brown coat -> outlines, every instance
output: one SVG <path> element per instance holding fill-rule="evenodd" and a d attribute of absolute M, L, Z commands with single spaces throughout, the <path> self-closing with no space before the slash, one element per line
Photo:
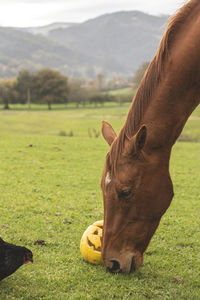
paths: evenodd
<path fill-rule="evenodd" d="M 156 54 L 144 76 L 130 108 L 125 124 L 117 136 L 110 124 L 103 122 L 102 133 L 105 139 L 111 147 L 107 155 L 101 183 L 104 200 L 104 225 L 102 247 L 102 255 L 105 266 L 112 272 L 123 272 L 127 273 L 140 267 L 143 261 L 143 254 L 158 226 L 161 218 L 169 206 L 173 197 L 173 187 L 169 172 L 169 161 L 172 147 L 182 130 L 188 118 L 200 101 L 200 0 L 190 0 L 171 20 L 161 42 Z"/>

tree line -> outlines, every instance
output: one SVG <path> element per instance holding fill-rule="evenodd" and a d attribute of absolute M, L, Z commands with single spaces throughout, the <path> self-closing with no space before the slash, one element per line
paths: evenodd
<path fill-rule="evenodd" d="M 131 101 L 130 95 L 121 95 L 119 98 L 118 94 L 114 96 L 106 92 L 106 89 L 103 88 L 103 74 L 98 74 L 96 82 L 91 82 L 87 85 L 82 79 L 73 79 L 69 80 L 68 77 L 57 71 L 48 68 L 44 68 L 35 72 L 31 72 L 27 70 L 20 71 L 16 77 L 12 79 L 0 79 L 0 104 L 3 104 L 4 109 L 10 109 L 9 104 L 27 104 L 30 109 L 32 104 L 46 104 L 50 110 L 53 104 L 63 104 L 74 103 L 77 107 L 81 105 L 83 106 L 87 103 L 92 103 L 95 105 L 102 105 L 106 102 L 116 102 L 121 103 Z M 139 68 L 134 77 L 133 82 L 135 86 L 139 84 L 138 82 L 143 74 L 148 63 Z"/>
<path fill-rule="evenodd" d="M 20 71 L 17 77 L 13 79 L 0 79 L 0 101 L 4 106 L 5 109 L 9 109 L 9 104 L 13 103 L 22 104 L 26 104 L 30 105 L 32 103 L 40 104 L 44 103 L 48 105 L 50 110 L 53 103 L 65 103 L 68 101 L 69 87 L 68 82 L 68 78 L 57 71 L 46 68 L 36 71 L 38 72 L 31 72 L 27 70 Z"/>

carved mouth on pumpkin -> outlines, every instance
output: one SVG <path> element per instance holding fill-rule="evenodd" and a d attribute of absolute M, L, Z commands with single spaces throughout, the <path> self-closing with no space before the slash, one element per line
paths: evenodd
<path fill-rule="evenodd" d="M 87 241 L 89 246 L 94 248 L 95 251 L 101 252 L 101 247 L 96 248 L 94 244 L 87 238 Z"/>
<path fill-rule="evenodd" d="M 87 236 L 87 241 L 89 246 L 94 248 L 95 251 L 101 252 L 101 248 L 100 245 L 97 249 L 96 247 L 89 239 Z M 95 230 L 93 234 L 96 235 L 98 235 L 99 234 L 98 230 Z M 96 226 L 102 230 L 103 228 L 103 226 L 99 225 Z M 100 238 L 101 240 L 101 237 Z"/>

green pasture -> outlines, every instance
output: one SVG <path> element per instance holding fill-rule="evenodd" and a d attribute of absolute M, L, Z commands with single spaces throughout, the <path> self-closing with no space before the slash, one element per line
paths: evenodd
<path fill-rule="evenodd" d="M 53 111 L 12 109 L 8 111 L 0 110 L 0 206 L 1 216 L 0 223 L 1 237 L 9 242 L 30 248 L 34 254 L 34 263 L 23 266 L 14 274 L 0 282 L 0 300 L 41 299 L 49 300 L 88 299 L 133 299 L 137 300 L 150 299 L 185 299 L 196 300 L 200 299 L 200 194 L 199 190 L 200 180 L 200 108 L 196 110 L 187 124 L 180 139 L 173 149 L 170 167 L 174 186 L 175 196 L 169 209 L 163 217 L 160 225 L 145 255 L 144 265 L 137 272 L 127 275 L 118 274 L 113 275 L 106 271 L 105 266 L 95 266 L 87 263 L 80 257 L 79 246 L 81 237 L 85 229 L 95 221 L 103 219 L 103 206 L 100 188 L 100 179 L 105 157 L 108 147 L 101 137 L 96 138 L 95 134 L 100 132 L 102 119 L 110 121 L 118 133 L 123 123 L 128 109 L 128 103 L 122 106 L 112 105 L 96 108 L 91 107 L 83 108 L 53 109 Z"/>

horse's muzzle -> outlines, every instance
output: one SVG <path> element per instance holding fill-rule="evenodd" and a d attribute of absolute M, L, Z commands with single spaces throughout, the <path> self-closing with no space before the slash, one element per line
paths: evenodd
<path fill-rule="evenodd" d="M 109 272 L 114 273 L 129 273 L 136 270 L 135 263 L 134 255 L 131 259 L 130 266 L 129 266 L 125 269 L 121 268 L 120 262 L 116 259 L 111 259 L 110 262 L 110 266 L 108 268 Z"/>

